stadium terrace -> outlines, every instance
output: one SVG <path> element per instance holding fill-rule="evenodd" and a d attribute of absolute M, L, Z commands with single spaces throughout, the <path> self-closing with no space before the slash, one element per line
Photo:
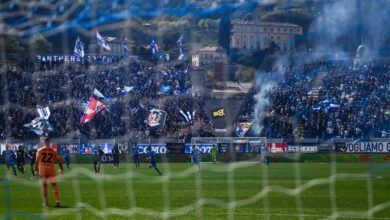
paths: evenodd
<path fill-rule="evenodd" d="M 390 218 L 390 0 L 93 0 L 0 0 L 0 220 L 18 219 L 77 220 L 115 219 L 126 220 L 194 220 L 361 219 L 377 220 Z"/>

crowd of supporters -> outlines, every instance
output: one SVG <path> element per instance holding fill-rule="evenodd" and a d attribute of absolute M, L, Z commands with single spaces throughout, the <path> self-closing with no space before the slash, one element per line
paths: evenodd
<path fill-rule="evenodd" d="M 9 66 L 2 70 L 0 81 L 0 138 L 33 138 L 37 136 L 24 126 L 38 116 L 36 108 L 49 106 L 51 113 L 49 121 L 54 126 L 53 137 L 62 137 L 70 135 L 84 135 L 89 138 L 113 138 L 125 135 L 130 138 L 147 138 L 151 136 L 162 136 L 174 138 L 189 138 L 193 136 L 212 136 L 212 123 L 206 110 L 203 98 L 193 93 L 188 63 L 170 64 L 157 64 L 146 61 L 125 60 L 111 64 L 101 65 L 73 65 L 42 63 L 33 68 L 24 69 L 17 66 Z M 283 70 L 281 74 L 276 74 L 279 78 L 271 80 L 272 84 L 270 88 L 262 82 L 256 84 L 249 92 L 235 121 L 251 122 L 260 118 L 260 135 L 272 138 L 326 138 L 339 137 L 344 138 L 389 137 L 390 127 L 390 65 L 382 62 L 370 62 L 355 69 L 350 62 L 337 62 L 333 61 L 302 65 L 291 65 Z M 100 112 L 89 122 L 85 124 L 80 123 L 85 106 L 96 87 L 108 100 L 108 109 Z M 167 119 L 164 129 L 158 129 L 148 126 L 147 119 L 151 108 L 167 111 Z M 269 103 L 259 117 L 254 117 L 258 94 L 263 89 L 268 87 L 265 98 Z M 182 112 L 188 113 L 190 117 L 184 118 Z M 259 135 L 252 132 L 246 135 Z"/>
<path fill-rule="evenodd" d="M 276 138 L 295 138 L 299 137 L 316 138 L 331 138 L 335 137 L 350 138 L 389 137 L 390 127 L 390 64 L 380 62 L 371 62 L 354 69 L 352 62 L 322 62 L 319 63 L 301 66 L 297 65 L 288 68 L 283 72 L 284 82 L 274 85 L 266 97 L 270 103 L 260 122 L 262 126 L 261 135 Z M 236 121 L 253 121 L 256 102 L 255 95 L 261 90 L 262 82 L 258 86 L 253 88 L 249 93 Z"/>
<path fill-rule="evenodd" d="M 191 80 L 188 72 L 189 66 L 185 63 L 170 64 L 166 63 L 157 65 L 146 61 L 124 60 L 110 64 L 94 65 L 66 64 L 40 63 L 34 68 L 21 68 L 17 66 L 8 66 L 0 75 L 1 90 L 0 101 L 1 106 L 0 113 L 0 138 L 32 138 L 37 136 L 24 126 L 38 116 L 37 107 L 49 107 L 51 114 L 49 120 L 55 130 L 50 134 L 54 137 L 63 137 L 69 135 L 84 135 L 89 138 L 111 138 L 126 135 L 132 138 L 147 138 L 151 136 L 168 136 L 176 138 L 182 138 L 193 135 L 191 128 L 195 126 L 205 126 L 209 121 L 207 114 L 205 113 L 203 101 L 191 90 Z M 91 121 L 85 124 L 80 123 L 86 103 L 92 95 L 95 88 L 99 90 L 109 101 L 107 109 L 98 113 Z M 166 129 L 154 129 L 146 124 L 150 108 L 160 109 L 167 112 Z M 195 120 L 188 122 L 180 114 L 179 110 L 192 111 L 196 110 Z"/>

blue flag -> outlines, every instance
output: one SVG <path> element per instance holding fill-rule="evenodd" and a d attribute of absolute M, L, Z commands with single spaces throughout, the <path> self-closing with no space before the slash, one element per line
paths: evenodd
<path fill-rule="evenodd" d="M 319 101 L 319 106 L 317 107 L 313 107 L 313 111 L 320 111 L 321 109 L 328 110 L 337 109 L 342 105 L 338 104 L 338 103 L 337 99 L 333 98 L 331 99 L 327 99 L 320 102 Z"/>
<path fill-rule="evenodd" d="M 74 53 L 75 55 L 83 58 L 85 54 L 84 51 L 84 44 L 82 42 L 79 37 L 78 37 L 76 41 L 74 49 Z"/>
<path fill-rule="evenodd" d="M 181 34 L 177 41 L 177 43 L 179 46 L 180 47 L 181 47 L 183 42 L 184 36 L 185 35 Z"/>
<path fill-rule="evenodd" d="M 170 93 L 172 91 L 172 87 L 169 85 L 162 85 L 161 90 L 162 93 Z"/>
<path fill-rule="evenodd" d="M 182 49 L 183 39 L 184 41 L 184 36 L 185 35 L 181 34 L 177 41 L 177 42 L 179 49 L 179 53 L 178 60 L 180 60 L 184 59 L 184 54 Z"/>
<path fill-rule="evenodd" d="M 251 127 L 253 123 L 249 122 L 240 122 L 237 124 L 236 131 L 236 135 L 240 137 L 244 137 L 247 132 L 248 132 Z"/>
<path fill-rule="evenodd" d="M 48 120 L 43 117 L 37 117 L 30 123 L 24 125 L 24 126 L 32 131 L 36 134 L 40 136 L 44 135 L 48 135 L 49 133 L 50 132 L 54 130 L 51 124 L 50 124 Z"/>
<path fill-rule="evenodd" d="M 151 49 L 152 54 L 156 57 L 160 57 L 160 53 L 159 48 L 154 38 L 151 35 L 150 39 L 150 43 Z"/>
<path fill-rule="evenodd" d="M 123 56 L 128 56 L 129 52 L 129 50 L 127 46 L 123 40 L 122 42 L 122 48 Z"/>
<path fill-rule="evenodd" d="M 105 39 L 96 31 L 97 43 L 100 46 L 109 51 L 110 51 L 110 47 Z"/>

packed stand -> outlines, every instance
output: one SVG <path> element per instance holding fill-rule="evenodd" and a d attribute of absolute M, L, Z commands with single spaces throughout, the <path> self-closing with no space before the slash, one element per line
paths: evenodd
<path fill-rule="evenodd" d="M 263 128 L 260 135 L 275 138 L 285 138 L 285 139 L 302 137 L 311 138 L 331 138 L 335 137 L 350 138 L 389 137 L 390 127 L 390 65 L 377 62 L 372 62 L 355 70 L 350 62 L 327 62 L 301 66 L 290 67 L 284 73 L 285 81 L 274 86 L 266 98 L 271 102 L 266 111 L 262 113 L 263 117 L 260 123 Z M 254 110 L 256 103 L 254 96 L 261 90 L 261 86 L 255 87 L 249 92 L 236 121 L 254 121 Z M 314 83 L 319 75 L 324 73 L 318 95 L 312 95 Z"/>
<path fill-rule="evenodd" d="M 196 125 L 210 123 L 201 99 L 192 94 L 191 88 L 192 86 L 188 71 L 189 66 L 184 63 L 173 65 L 166 63 L 157 65 L 146 61 L 124 61 L 106 65 L 91 65 L 87 68 L 82 65 L 74 65 L 42 63 L 33 71 L 26 71 L 14 66 L 7 69 L 1 79 L 3 91 L 0 101 L 2 101 L 0 115 L 3 119 L 0 123 L 0 138 L 5 139 L 10 137 L 24 139 L 33 138 L 37 136 L 24 126 L 38 116 L 36 108 L 49 106 L 51 114 L 49 120 L 55 130 L 50 134 L 54 137 L 63 137 L 69 135 L 84 135 L 89 138 L 111 138 L 126 135 L 132 138 L 147 138 L 151 136 L 167 136 L 180 139 L 184 134 L 191 136 L 191 132 L 185 131 Z M 95 88 L 99 90 L 106 98 L 108 108 L 100 112 L 88 123 L 81 125 L 80 121 L 86 104 L 92 95 Z M 166 127 L 161 130 L 157 130 L 147 125 L 146 120 L 151 108 L 160 109 L 167 112 Z M 179 114 L 178 109 L 184 109 L 192 112 L 197 111 L 193 121 L 188 122 Z"/>

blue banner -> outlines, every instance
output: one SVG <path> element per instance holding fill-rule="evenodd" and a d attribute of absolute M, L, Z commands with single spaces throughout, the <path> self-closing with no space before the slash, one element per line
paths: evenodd
<path fill-rule="evenodd" d="M 166 144 L 137 144 L 137 145 L 139 148 L 139 153 L 142 154 L 146 154 L 147 152 L 147 148 L 150 147 L 157 153 L 155 154 L 166 154 L 167 152 Z"/>
<path fill-rule="evenodd" d="M 112 152 L 113 145 L 111 144 L 106 143 L 104 144 L 100 144 L 100 149 L 106 154 L 111 154 Z"/>
<path fill-rule="evenodd" d="M 99 147 L 104 153 L 105 154 L 111 154 L 112 152 L 113 145 L 110 143 L 99 144 L 91 143 L 82 143 L 84 144 L 80 144 L 80 154 L 85 155 L 91 154 L 95 154 L 96 152 L 96 146 L 100 146 Z"/>
<path fill-rule="evenodd" d="M 211 148 L 212 148 L 214 144 L 196 144 L 196 148 L 197 146 L 202 154 L 203 153 L 210 154 L 211 150 Z M 191 148 L 191 144 L 185 144 L 185 153 L 189 154 L 189 152 L 190 154 L 192 150 Z"/>
<path fill-rule="evenodd" d="M 80 154 L 85 155 L 91 154 L 95 154 L 96 145 L 97 146 L 99 146 L 99 144 L 87 143 L 83 144 L 81 144 L 80 147 Z"/>
<path fill-rule="evenodd" d="M 78 154 L 79 152 L 78 148 L 78 144 L 71 144 L 59 143 L 57 146 L 58 151 L 61 152 L 66 149 L 68 149 L 70 154 Z"/>

